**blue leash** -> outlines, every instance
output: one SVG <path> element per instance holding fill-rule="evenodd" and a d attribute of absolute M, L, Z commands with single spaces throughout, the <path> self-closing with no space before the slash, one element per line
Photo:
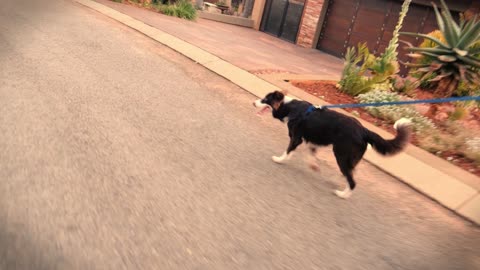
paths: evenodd
<path fill-rule="evenodd" d="M 382 102 L 367 103 L 347 104 L 337 104 L 318 106 L 317 108 L 321 109 L 328 108 L 347 108 L 370 107 L 378 107 L 382 106 L 401 105 L 413 104 L 434 103 L 443 103 L 459 101 L 480 101 L 480 96 L 466 96 L 464 97 L 452 97 L 448 98 L 428 99 L 420 100 L 404 101 Z"/>

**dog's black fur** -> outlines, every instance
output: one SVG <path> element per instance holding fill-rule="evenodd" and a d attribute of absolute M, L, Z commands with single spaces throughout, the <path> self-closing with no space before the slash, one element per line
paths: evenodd
<path fill-rule="evenodd" d="M 355 167 L 362 158 L 369 143 L 379 153 L 383 155 L 393 155 L 403 150 L 408 142 L 411 134 L 410 128 L 406 125 L 399 125 L 397 128 L 397 133 L 396 137 L 390 140 L 386 140 L 377 134 L 362 126 L 360 122 L 354 118 L 329 109 L 315 109 L 309 112 L 309 108 L 313 105 L 305 101 L 292 100 L 287 103 L 284 102 L 284 93 L 276 91 L 266 95 L 260 102 L 271 106 L 273 117 L 282 121 L 288 118 L 288 129 L 290 138 L 290 142 L 287 149 L 287 154 L 294 150 L 304 141 L 320 146 L 333 145 L 333 151 L 338 165 L 342 174 L 346 177 L 351 191 L 355 188 L 356 184 L 352 174 Z"/>

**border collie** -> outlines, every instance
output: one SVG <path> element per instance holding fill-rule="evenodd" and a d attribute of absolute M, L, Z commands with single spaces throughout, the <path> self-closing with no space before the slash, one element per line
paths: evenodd
<path fill-rule="evenodd" d="M 369 144 L 379 153 L 385 156 L 397 154 L 405 148 L 410 138 L 411 132 L 409 127 L 410 121 L 403 118 L 397 121 L 394 126 L 397 131 L 396 137 L 387 141 L 377 134 L 364 127 L 357 119 L 326 108 L 318 108 L 305 101 L 295 100 L 285 96 L 283 92 L 275 91 L 268 94 L 262 99 L 257 100 L 252 104 L 259 109 L 258 115 L 271 110 L 273 117 L 287 123 L 290 141 L 286 151 L 280 156 L 272 156 L 273 162 L 281 163 L 290 158 L 293 152 L 303 141 L 307 142 L 311 153 L 310 166 L 314 170 L 319 169 L 314 158 L 317 147 L 322 146 L 333 145 L 333 151 L 340 170 L 349 183 L 343 191 L 336 190 L 335 194 L 340 197 L 346 199 L 350 197 L 356 185 L 352 172 L 363 156 Z"/>

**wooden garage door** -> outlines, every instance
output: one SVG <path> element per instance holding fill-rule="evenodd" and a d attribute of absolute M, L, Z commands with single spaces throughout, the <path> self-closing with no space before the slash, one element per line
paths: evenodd
<path fill-rule="evenodd" d="M 328 4 L 327 11 L 317 47 L 318 49 L 339 57 L 344 57 L 347 48 L 351 46 L 355 46 L 360 42 L 366 42 L 370 51 L 376 53 L 382 53 L 388 44 L 391 38 L 398 19 L 401 8 L 402 1 L 392 0 L 330 0 Z M 404 21 L 401 31 L 415 32 L 420 33 L 427 33 L 436 29 L 436 22 L 433 8 L 423 5 L 411 4 L 407 15 Z M 417 45 L 422 40 L 407 36 L 400 36 L 401 39 Z M 406 61 L 404 52 L 401 45 L 399 56 L 400 60 Z M 405 72 L 403 66 L 401 72 Z"/>

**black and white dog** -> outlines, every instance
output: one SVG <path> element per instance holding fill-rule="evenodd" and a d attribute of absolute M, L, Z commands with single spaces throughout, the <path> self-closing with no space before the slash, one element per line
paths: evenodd
<path fill-rule="evenodd" d="M 383 155 L 392 155 L 401 152 L 408 143 L 411 133 L 409 126 L 410 121 L 403 118 L 397 121 L 394 126 L 397 131 L 396 137 L 387 141 L 377 134 L 362 126 L 360 122 L 354 118 L 335 111 L 324 108 L 317 108 L 305 101 L 292 100 L 279 91 L 268 93 L 264 98 L 255 101 L 254 106 L 260 109 L 259 114 L 271 110 L 274 118 L 278 119 L 283 122 L 287 121 L 290 142 L 285 152 L 280 156 L 272 156 L 274 162 L 281 163 L 290 158 L 292 152 L 304 141 L 308 143 L 313 158 L 318 146 L 333 145 L 333 151 L 340 170 L 347 180 L 348 184 L 344 191 L 335 190 L 335 194 L 344 199 L 349 198 L 356 184 L 352 174 L 355 167 L 362 158 L 369 144 L 379 153 Z M 318 168 L 312 157 L 310 166 L 314 169 Z"/>

